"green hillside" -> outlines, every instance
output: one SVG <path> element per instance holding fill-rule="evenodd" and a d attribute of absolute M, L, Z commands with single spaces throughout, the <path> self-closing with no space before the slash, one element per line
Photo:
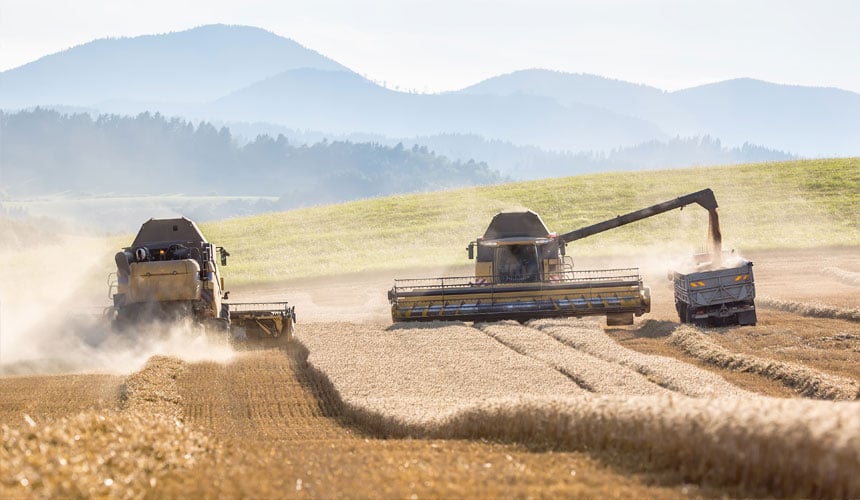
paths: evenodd
<path fill-rule="evenodd" d="M 228 248 L 233 256 L 226 273 L 233 283 L 261 282 L 380 269 L 405 269 L 468 264 L 464 247 L 482 233 L 493 215 L 501 210 L 528 208 L 538 212 L 551 230 L 564 232 L 707 187 L 714 189 L 718 202 L 725 248 L 750 249 L 860 245 L 860 158 L 817 160 L 641 172 L 617 172 L 367 200 L 222 221 L 202 225 L 209 239 Z M 696 251 L 706 247 L 707 213 L 696 205 L 680 211 L 674 211 L 580 241 L 569 247 L 570 256 L 621 254 L 656 256 L 667 250 Z"/>

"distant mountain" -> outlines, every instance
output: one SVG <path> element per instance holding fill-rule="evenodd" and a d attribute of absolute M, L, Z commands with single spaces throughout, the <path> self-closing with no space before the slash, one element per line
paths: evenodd
<path fill-rule="evenodd" d="M 566 105 L 585 104 L 636 117 L 653 124 L 670 136 L 712 136 L 721 138 L 725 143 L 738 146 L 749 142 L 810 156 L 860 156 L 860 94 L 833 88 L 790 86 L 749 79 L 730 80 L 674 92 L 667 92 L 651 87 L 589 75 L 532 69 L 494 77 L 459 91 L 471 95 L 527 95 L 548 97 Z"/>
<path fill-rule="evenodd" d="M 202 103 L 214 100 L 233 91 L 286 70 L 305 67 L 337 71 L 350 71 L 342 65 L 290 40 L 258 28 L 243 26 L 210 25 L 179 32 L 130 38 L 101 39 L 41 58 L 28 64 L 0 73 L 0 107 L 9 109 L 41 105 L 63 105 L 105 108 L 120 102 L 135 102 L 150 106 Z"/>
<path fill-rule="evenodd" d="M 654 122 L 682 134 L 697 134 L 708 133 L 732 144 L 748 141 L 788 150 L 807 156 L 860 156 L 860 94 L 833 88 L 790 86 L 749 79 L 736 79 L 674 92 L 668 95 L 672 106 L 685 110 L 692 121 L 687 123 L 673 123 L 658 116 L 650 117 Z"/>
<path fill-rule="evenodd" d="M 361 134 L 386 138 L 380 142 L 409 137 L 474 137 L 478 140 L 448 141 L 463 159 L 498 160 L 500 170 L 520 178 L 539 178 L 563 170 L 568 153 L 594 159 L 622 150 L 636 151 L 622 163 L 640 161 L 642 166 L 665 160 L 675 165 L 728 157 L 767 156 L 768 161 L 792 154 L 808 156 L 860 156 L 860 94 L 829 88 L 788 86 L 747 79 L 732 80 L 674 92 L 593 75 L 531 69 L 494 77 L 456 92 L 415 94 L 390 90 L 293 41 L 255 27 L 211 25 L 174 33 L 93 41 L 0 73 L 0 110 L 39 106 L 71 112 L 84 110 L 93 117 L 106 113 L 135 116 L 144 111 L 251 130 L 254 124 L 318 132 L 322 136 Z M 510 147 L 521 148 L 519 159 L 506 160 Z M 675 153 L 688 151 L 687 160 Z"/>
<path fill-rule="evenodd" d="M 586 104 L 606 109 L 616 113 L 648 119 L 648 109 L 657 104 L 661 105 L 666 92 L 657 88 L 589 74 L 578 74 L 540 69 L 522 70 L 488 79 L 457 92 L 472 95 L 514 95 L 519 94 L 548 97 L 565 106 Z"/>
<path fill-rule="evenodd" d="M 258 121 L 282 124 L 289 127 L 322 130 L 334 133 L 364 132 L 394 136 L 428 135 L 444 133 L 468 133 L 551 149 L 575 150 L 602 150 L 624 145 L 630 145 L 665 137 L 657 127 L 645 121 L 588 104 L 572 103 L 564 106 L 552 98 L 529 95 L 471 95 L 459 93 L 413 94 L 386 89 L 356 74 L 308 69 L 299 69 L 285 72 L 233 93 L 204 108 L 209 118 L 232 121 Z"/>

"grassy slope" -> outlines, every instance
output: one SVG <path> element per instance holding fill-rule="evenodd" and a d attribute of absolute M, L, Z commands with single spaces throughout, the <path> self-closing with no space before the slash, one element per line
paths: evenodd
<path fill-rule="evenodd" d="M 816 160 L 658 171 L 608 173 L 367 200 L 229 220 L 201 225 L 210 240 L 228 248 L 234 256 L 225 272 L 233 283 L 260 282 L 370 270 L 469 264 L 464 250 L 468 242 L 482 234 L 493 215 L 503 209 L 529 208 L 539 213 L 552 231 L 564 232 L 707 187 L 714 189 L 719 205 L 725 247 L 743 249 L 785 247 L 810 247 L 860 244 L 860 159 Z M 574 255 L 637 254 L 642 253 L 657 255 L 664 249 L 704 249 L 707 231 L 707 213 L 698 207 L 675 211 L 577 242 L 571 250 Z"/>

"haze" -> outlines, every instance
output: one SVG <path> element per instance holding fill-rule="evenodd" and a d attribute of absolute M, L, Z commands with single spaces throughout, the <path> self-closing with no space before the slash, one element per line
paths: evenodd
<path fill-rule="evenodd" d="M 626 0 L 516 1 L 395 1 L 359 2 L 328 0 L 302 3 L 259 0 L 239 3 L 225 0 L 174 2 L 163 0 L 136 2 L 108 0 L 81 0 L 76 2 L 0 0 L 0 71 L 17 67 L 49 54 L 99 38 L 130 36 L 177 31 L 212 23 L 255 25 L 303 44 L 388 87 L 423 92 L 460 89 L 489 77 L 523 68 L 542 67 L 561 71 L 591 73 L 672 90 L 738 77 L 750 77 L 778 83 L 835 87 L 860 92 L 860 60 L 854 56 L 860 44 L 856 21 L 860 16 L 860 4 L 846 0 L 812 2 L 769 0 L 746 2 L 738 0 L 705 1 L 659 0 L 643 2 Z"/>

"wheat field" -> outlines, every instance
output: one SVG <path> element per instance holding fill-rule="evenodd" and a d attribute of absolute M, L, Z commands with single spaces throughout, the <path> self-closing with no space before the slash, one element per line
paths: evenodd
<path fill-rule="evenodd" d="M 311 353 L 307 361 L 330 381 L 343 399 L 346 412 L 359 424 L 391 437 L 461 438 L 543 443 L 567 450 L 609 450 L 642 455 L 657 468 L 674 468 L 693 480 L 745 485 L 749 491 L 786 495 L 836 497 L 860 495 L 860 481 L 854 472 L 860 467 L 860 402 L 788 400 L 763 397 L 735 388 L 706 371 L 665 358 L 639 355 L 613 343 L 591 320 L 541 320 L 531 325 L 551 333 L 545 336 L 531 328 L 509 323 L 481 325 L 469 332 L 469 327 L 444 323 L 424 325 L 415 329 L 369 327 L 349 331 L 350 342 L 346 344 L 315 330 L 300 337 Z M 568 384 L 587 390 L 587 394 L 540 393 L 484 376 L 488 367 L 491 373 L 508 374 L 518 360 L 498 355 L 499 345 L 487 344 L 483 332 L 532 363 L 528 384 L 543 389 L 559 382 L 554 371 L 569 376 Z M 409 357 L 389 357 L 375 348 L 358 351 L 357 346 L 397 345 L 410 341 Z M 383 356 L 383 372 L 397 382 L 380 383 L 380 375 L 357 371 L 353 368 Z M 452 349 L 462 351 L 455 377 L 439 373 L 440 362 Z M 586 360 L 580 355 L 561 355 L 553 337 L 602 357 Z M 655 388 L 649 393 L 639 381 L 622 385 L 608 371 L 627 372 Z M 607 386 L 582 384 L 582 377 L 593 367 L 607 374 L 601 382 Z M 642 373 L 653 373 L 679 393 L 674 395 L 643 378 Z M 485 387 L 496 387 L 495 398 L 484 398 Z M 480 373 L 479 379 L 467 378 L 466 373 Z M 403 338 L 404 330 L 416 336 Z M 837 400 L 845 395 L 829 393 Z M 580 375 L 571 375 L 571 365 Z"/>
<path fill-rule="evenodd" d="M 281 348 L 234 346 L 163 329 L 112 342 L 108 331 L 63 315 L 92 302 L 100 314 L 105 299 L 103 277 L 120 238 L 76 240 L 16 252 L 0 251 L 3 335 L 0 387 L 0 498 L 775 498 L 860 498 L 860 324 L 856 276 L 860 275 L 856 217 L 858 159 L 578 178 L 367 201 L 205 225 L 204 232 L 235 254 L 224 274 L 239 300 L 290 300 L 298 312 L 297 341 Z M 433 274 L 465 269 L 463 248 L 496 210 L 524 205 L 540 211 L 552 229 L 565 230 L 696 189 L 713 173 L 726 237 L 750 247 L 760 299 L 756 327 L 698 329 L 679 325 L 661 254 L 650 241 L 682 233 L 688 245 L 703 227 L 693 211 L 613 234 L 608 239 L 569 247 L 580 269 L 639 265 L 652 292 L 652 311 L 631 326 L 609 327 L 595 319 L 538 320 L 526 323 L 440 323 L 391 325 L 385 293 L 393 278 L 431 269 Z M 52 256 L 64 249 L 83 265 L 70 270 Z M 54 276 L 82 285 L 56 291 Z M 779 224 L 786 219 L 799 220 L 797 228 Z"/>

